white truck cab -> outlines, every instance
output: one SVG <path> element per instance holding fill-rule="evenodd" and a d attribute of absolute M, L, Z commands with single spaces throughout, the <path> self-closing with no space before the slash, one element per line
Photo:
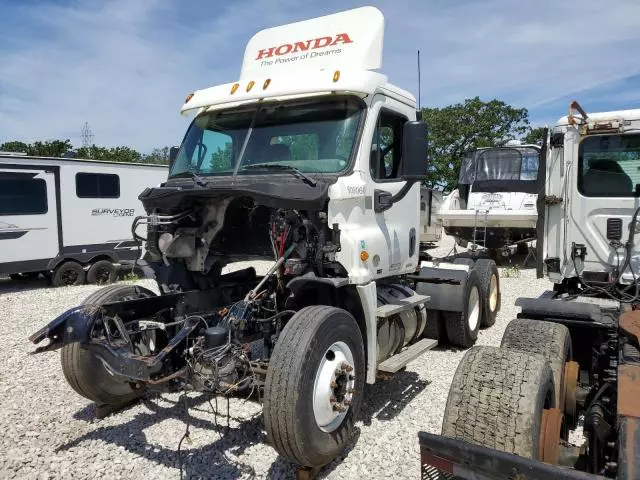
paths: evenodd
<path fill-rule="evenodd" d="M 276 152 L 272 162 L 297 168 L 301 172 L 312 177 L 335 177 L 328 189 L 328 225 L 340 224 L 341 248 L 335 258 L 347 269 L 350 283 L 361 284 L 392 275 L 411 273 L 418 267 L 420 224 L 420 185 L 415 181 L 406 192 L 407 181 L 402 178 L 403 152 L 405 124 L 416 120 L 416 99 L 412 94 L 389 83 L 386 75 L 373 71 L 381 67 L 384 20 L 382 13 L 372 6 L 260 31 L 247 43 L 239 81 L 192 92 L 180 111 L 200 115 L 208 111 L 222 119 L 228 110 L 247 106 L 247 127 L 257 106 L 272 114 L 271 125 L 255 124 L 246 146 L 242 142 L 249 129 L 245 127 L 237 138 L 214 128 L 209 129 L 203 139 L 204 147 L 216 152 L 218 145 L 232 143 L 230 148 L 238 150 L 246 147 L 244 159 L 234 175 L 234 180 L 247 173 L 243 168 L 268 151 Z M 184 156 L 184 148 L 171 169 L 170 177 L 195 166 Z M 195 173 L 212 175 L 218 171 L 195 168 Z M 402 191 L 401 197 L 391 203 L 386 200 Z M 224 164 L 219 173 L 229 168 Z M 265 173 L 275 175 L 272 168 Z"/>
<path fill-rule="evenodd" d="M 571 105 L 569 115 L 560 118 L 550 131 L 546 155 L 545 196 L 541 199 L 539 228 L 545 241 L 538 245 L 545 263 L 539 267 L 539 275 L 545 274 L 556 284 L 569 284 L 579 281 L 584 284 L 605 285 L 616 283 L 627 285 L 634 283 L 640 274 L 640 258 L 638 254 L 637 219 L 640 202 L 640 116 L 640 109 L 592 113 L 587 114 L 575 101 Z M 635 228 L 630 232 L 632 221 Z"/>
<path fill-rule="evenodd" d="M 261 392 L 266 433 L 279 453 L 299 465 L 318 467 L 342 453 L 350 439 L 367 384 L 395 374 L 436 344 L 447 342 L 466 349 L 476 343 L 480 326 L 491 327 L 500 307 L 499 276 L 495 263 L 487 259 L 451 264 L 420 262 L 421 183 L 427 174 L 427 129 L 418 116 L 413 95 L 389 83 L 386 76 L 373 70 L 380 68 L 384 20 L 381 12 L 371 6 L 261 31 L 248 44 L 239 80 L 188 94 L 182 113 L 196 113 L 179 148 L 172 150 L 168 181 L 139 195 L 147 214 L 136 223 L 147 223 L 146 250 L 160 293 L 112 291 L 101 295 L 101 321 L 128 333 L 142 355 L 133 355 L 127 344 L 112 348 L 108 337 L 80 307 L 70 310 L 31 337 L 35 344 L 48 337 L 52 342 L 38 351 L 63 349 L 63 368 L 81 395 L 108 404 L 122 404 L 134 382 L 141 392 L 150 385 L 168 388 L 181 381 L 195 390 L 217 394 Z M 251 267 L 225 274 L 229 262 L 271 259 L 272 265 L 264 276 Z M 152 346 L 136 327 L 143 320 L 159 335 Z M 87 350 L 91 363 L 72 353 Z M 250 353 L 243 347 L 257 343 Z"/>

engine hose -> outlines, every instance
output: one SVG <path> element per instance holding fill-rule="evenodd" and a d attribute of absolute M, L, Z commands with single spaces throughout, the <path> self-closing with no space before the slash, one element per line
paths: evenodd
<path fill-rule="evenodd" d="M 318 236 L 316 258 L 316 262 L 319 276 L 321 277 L 324 276 L 323 259 L 324 261 L 324 248 L 326 240 L 325 229 L 325 225 L 321 225 L 321 227 L 318 232 Z"/>
<path fill-rule="evenodd" d="M 131 230 L 132 234 L 134 240 L 138 242 L 146 242 L 147 238 L 142 237 L 136 233 L 136 228 L 137 230 L 138 222 L 142 219 L 147 217 L 142 216 L 138 216 L 133 219 Z"/>
<path fill-rule="evenodd" d="M 284 310 L 268 318 L 262 319 L 256 319 L 254 320 L 258 323 L 266 323 L 274 321 L 287 315 L 294 315 L 296 312 L 292 310 Z"/>
<path fill-rule="evenodd" d="M 633 244 L 635 236 L 635 228 L 637 221 L 638 214 L 640 213 L 640 206 L 635 211 L 629 226 L 629 235 L 626 244 L 626 250 L 625 261 L 620 271 L 621 276 L 624 271 L 630 264 L 631 257 L 631 253 L 633 248 Z M 635 274 L 631 267 L 631 271 L 635 280 Z"/>

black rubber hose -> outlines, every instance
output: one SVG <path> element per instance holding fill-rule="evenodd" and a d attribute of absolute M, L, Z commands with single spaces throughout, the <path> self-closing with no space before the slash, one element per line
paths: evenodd
<path fill-rule="evenodd" d="M 268 323 L 283 317 L 287 315 L 292 315 L 296 313 L 295 311 L 291 310 L 284 310 L 268 318 L 262 319 L 255 319 L 256 322 L 261 323 Z"/>

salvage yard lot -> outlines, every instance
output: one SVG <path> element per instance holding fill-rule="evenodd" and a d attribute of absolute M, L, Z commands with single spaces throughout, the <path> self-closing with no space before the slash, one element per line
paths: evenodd
<path fill-rule="evenodd" d="M 0 334 L 4 344 L 0 352 L 0 393 L 3 399 L 0 414 L 0 427 L 3 433 L 0 460 L 0 478 L 146 478 L 175 479 L 180 477 L 179 467 L 182 460 L 184 478 L 292 478 L 295 470 L 266 444 L 259 405 L 239 399 L 230 400 L 230 432 L 226 432 L 226 400 L 218 400 L 218 416 L 211 412 L 216 403 L 199 394 L 190 394 L 190 437 L 183 442 L 179 456 L 178 445 L 185 431 L 185 409 L 177 393 L 153 396 L 130 408 L 101 420 L 93 419 L 93 404 L 78 395 L 68 386 L 61 371 L 59 352 L 29 355 L 33 348 L 28 336 L 67 309 L 76 305 L 99 287 L 88 286 L 53 289 L 37 282 L 24 286 L 0 278 Z M 356 447 L 323 469 L 318 478 L 420 478 L 418 430 L 439 433 L 449 386 L 464 350 L 439 348 L 423 355 L 391 379 L 366 387 L 364 404 L 357 427 L 359 437 Z M 516 315 L 515 299 L 520 296 L 537 296 L 551 286 L 547 280 L 536 280 L 534 268 L 523 269 L 506 277 L 501 266 L 502 307 L 495 325 L 480 332 L 478 344 L 499 345 L 506 323 Z M 450 239 L 443 239 L 442 246 L 431 253 L 437 256 L 447 254 L 451 247 Z M 157 291 L 153 281 L 141 280 L 141 284 Z"/>

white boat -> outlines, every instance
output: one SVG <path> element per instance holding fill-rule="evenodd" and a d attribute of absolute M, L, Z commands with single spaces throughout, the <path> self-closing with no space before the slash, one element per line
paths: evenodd
<path fill-rule="evenodd" d="M 471 244 L 493 250 L 516 244 L 525 245 L 536 238 L 538 175 L 538 171 L 541 149 L 538 145 L 515 145 L 511 144 L 503 147 L 480 148 L 473 151 L 462 161 L 457 188 L 445 197 L 437 214 L 446 234 L 454 237 L 459 245 Z"/>

